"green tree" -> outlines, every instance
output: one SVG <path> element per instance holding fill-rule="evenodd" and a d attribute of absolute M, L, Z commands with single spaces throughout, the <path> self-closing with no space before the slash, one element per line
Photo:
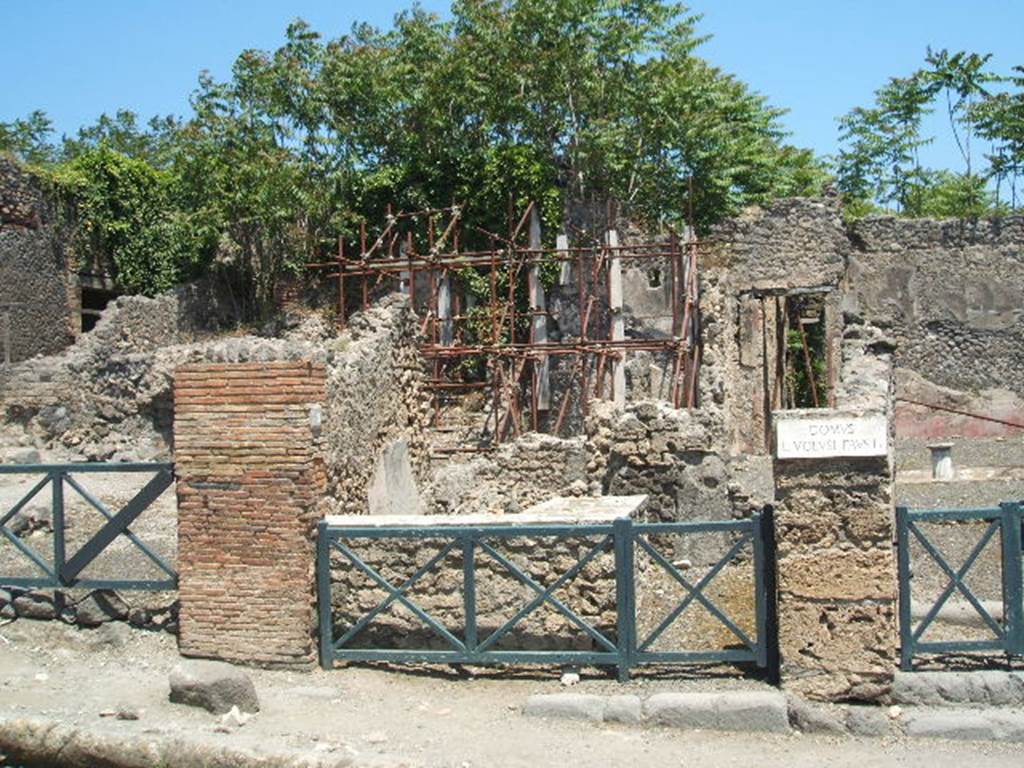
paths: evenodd
<path fill-rule="evenodd" d="M 165 168 L 172 162 L 175 150 L 176 134 L 180 127 L 180 121 L 173 116 L 153 117 L 144 127 L 140 124 L 138 114 L 129 110 L 120 110 L 112 117 L 104 113 L 97 120 L 95 124 L 80 128 L 76 138 L 64 137 L 60 149 L 60 160 L 65 161 L 71 160 L 98 147 L 106 147 L 129 157 L 142 160 L 157 168 Z"/>
<path fill-rule="evenodd" d="M 932 140 L 921 136 L 922 119 L 930 112 L 931 93 L 919 73 L 909 78 L 893 78 L 876 93 L 876 106 L 871 108 L 855 108 L 840 120 L 842 148 L 838 158 L 838 187 L 850 200 L 868 209 L 872 201 L 894 206 L 901 212 L 912 211 L 924 177 L 918 151 Z"/>
<path fill-rule="evenodd" d="M 48 138 L 53 131 L 52 122 L 43 111 L 36 110 L 23 119 L 19 119 L 9 122 L 0 122 L 0 152 L 6 152 L 31 165 L 40 165 L 49 163 L 56 153 Z"/>
<path fill-rule="evenodd" d="M 1018 184 L 1024 172 L 1024 66 L 1016 66 L 1007 81 L 1015 90 L 997 93 L 975 105 L 973 111 L 978 133 L 992 143 L 992 152 L 988 156 L 992 176 L 995 181 L 997 202 L 1004 183 L 1009 187 L 1010 205 L 1015 210 L 1018 206 Z"/>
<path fill-rule="evenodd" d="M 925 66 L 906 78 L 893 78 L 875 94 L 875 106 L 854 109 L 839 120 L 841 149 L 837 161 L 839 189 L 846 195 L 847 213 L 856 217 L 887 207 L 904 216 L 967 217 L 996 214 L 1006 210 L 999 197 L 1004 182 L 1010 185 L 1011 209 L 1016 207 L 1016 184 L 1022 168 L 1021 149 L 1024 78 L 1002 78 L 987 70 L 991 56 L 972 53 L 927 50 Z M 920 161 L 920 149 L 935 139 L 922 134 L 923 119 L 942 101 L 951 135 L 964 163 L 961 170 L 924 168 Z M 979 138 L 989 141 L 992 150 L 986 154 L 987 166 L 977 163 L 976 143 Z M 1008 84 L 1012 90 L 995 90 Z"/>
<path fill-rule="evenodd" d="M 928 48 L 926 59 L 927 67 L 922 76 L 929 85 L 932 93 L 941 92 L 945 97 L 950 128 L 965 165 L 965 176 L 972 177 L 973 167 L 972 141 L 974 137 L 976 116 L 973 107 L 980 100 L 991 96 L 985 85 L 1000 79 L 984 69 L 991 58 L 991 54 L 980 55 L 975 53 L 958 52 L 951 54 L 945 49 L 935 52 Z"/>
<path fill-rule="evenodd" d="M 74 211 L 79 257 L 113 265 L 114 277 L 129 292 L 153 295 L 166 290 L 194 274 L 201 263 L 201 250 L 185 216 L 174 206 L 175 180 L 168 172 L 155 169 L 144 161 L 128 157 L 104 146 L 82 152 L 57 169 L 51 177 Z"/>
<path fill-rule="evenodd" d="M 824 175 L 808 154 L 784 146 L 778 111 L 769 107 L 763 98 L 698 57 L 697 20 L 681 4 L 654 0 L 459 0 L 448 22 L 416 9 L 400 16 L 387 34 L 363 26 L 329 46 L 324 95 L 337 134 L 351 139 L 365 202 L 377 204 L 385 197 L 417 206 L 463 200 L 477 216 L 504 215 L 508 195 L 521 204 L 537 199 L 549 224 L 561 219 L 566 200 L 616 199 L 638 217 L 682 220 L 691 201 L 702 224 L 713 222 L 745 205 L 786 193 L 819 191 Z M 688 200 L 692 183 L 697 199 Z"/>
<path fill-rule="evenodd" d="M 537 201 L 549 235 L 559 230 L 572 203 L 620 203 L 635 220 L 682 223 L 691 209 L 702 228 L 748 205 L 778 196 L 819 192 L 827 174 L 811 152 L 786 145 L 778 108 L 699 57 L 698 18 L 669 0 L 456 0 L 446 21 L 416 6 L 399 15 L 387 31 L 357 24 L 348 34 L 326 41 L 301 20 L 288 26 L 285 43 L 275 51 L 243 50 L 226 82 L 201 74 L 189 119 L 159 118 L 144 126 L 132 111 L 105 115 L 51 152 L 67 182 L 88 176 L 80 185 L 95 220 L 105 222 L 97 246 L 136 265 L 149 258 L 156 274 L 147 291 L 189 264 L 213 262 L 236 273 L 256 313 L 269 308 L 276 279 L 334 251 L 338 235 L 352 237 L 362 222 L 380 222 L 387 204 L 406 210 L 460 204 L 469 223 L 503 233 L 510 204 L 520 212 L 529 201 Z M 170 260 L 153 227 L 171 220 L 189 229 L 187 247 Z M 157 213 L 137 237 L 119 225 L 144 214 L 131 206 L 148 198 Z M 125 193 L 133 203 L 121 211 Z"/>

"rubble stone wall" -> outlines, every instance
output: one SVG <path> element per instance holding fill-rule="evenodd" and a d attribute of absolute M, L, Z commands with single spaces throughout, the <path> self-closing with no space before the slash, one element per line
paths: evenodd
<path fill-rule="evenodd" d="M 821 292 L 832 307 L 826 312 L 832 341 L 827 352 L 833 368 L 838 370 L 840 319 L 837 299 L 850 248 L 837 198 L 795 198 L 778 200 L 763 208 L 753 208 L 720 226 L 702 243 L 700 255 L 703 362 L 701 373 L 701 407 L 708 405 L 723 410 L 724 449 L 733 454 L 770 454 L 770 416 L 780 388 L 776 363 L 777 329 L 776 296 L 794 292 Z"/>
<path fill-rule="evenodd" d="M 560 439 L 550 435 L 531 433 L 514 442 L 502 444 L 494 452 L 465 463 L 450 463 L 438 467 L 431 478 L 432 495 L 438 512 L 450 514 L 479 513 L 513 514 L 554 496 L 578 496 L 600 492 L 599 487 L 591 485 L 588 479 L 589 452 L 584 438 Z"/>
<path fill-rule="evenodd" d="M 324 403 L 326 375 L 324 365 L 308 361 L 264 363 L 193 364 L 180 367 L 175 376 L 175 429 L 178 506 L 180 631 L 179 648 L 184 655 L 272 666 L 310 667 L 315 662 L 315 530 L 326 481 L 320 442 L 310 411 Z"/>
<path fill-rule="evenodd" d="M 809 697 L 828 700 L 877 699 L 887 695 L 896 665 L 897 638 L 895 557 L 892 546 L 894 517 L 892 440 L 887 455 L 871 458 L 792 459 L 775 461 L 779 638 L 784 686 Z M 873 328 L 853 324 L 846 329 L 843 347 L 844 358 L 837 411 L 779 411 L 775 417 L 806 418 L 882 415 L 892 419 L 891 341 Z"/>
<path fill-rule="evenodd" d="M 6 155 L 0 154 L 0 226 L 14 226 L 32 228 L 39 228 L 48 217 L 42 187 L 37 177 L 25 170 L 15 161 Z"/>
<path fill-rule="evenodd" d="M 423 390 L 422 362 L 416 346 L 418 331 L 416 318 L 407 299 L 393 294 L 351 320 L 349 326 L 335 345 L 337 353 L 328 372 L 324 420 L 324 432 L 328 477 L 328 495 L 333 513 L 359 514 L 368 512 L 370 488 L 377 478 L 385 491 L 392 480 L 383 464 L 388 449 L 403 442 L 408 460 L 408 469 L 421 494 L 426 494 L 425 479 L 429 470 L 429 451 L 424 438 L 429 402 Z M 409 514 L 426 511 L 429 501 L 423 497 L 419 508 L 391 511 Z"/>
<path fill-rule="evenodd" d="M 190 285 L 157 297 L 123 296 L 110 303 L 95 327 L 62 353 L 36 358 L 0 370 L 0 414 L 7 426 L 0 434 L 0 450 L 14 444 L 33 446 L 60 460 L 146 460 L 170 458 L 172 449 L 173 375 L 176 366 L 190 362 L 214 362 L 267 361 L 306 358 L 325 360 L 334 353 L 328 327 L 314 316 L 282 338 L 248 336 L 210 337 L 205 333 L 208 318 L 196 298 L 207 295 L 201 286 Z"/>
<path fill-rule="evenodd" d="M 576 565 L 603 537 L 564 538 L 523 536 L 491 538 L 486 542 L 540 585 L 548 586 Z M 484 641 L 538 595 L 536 591 L 517 578 L 494 555 L 477 550 L 475 561 L 478 637 Z M 615 557 L 610 545 L 589 561 L 579 574 L 557 591 L 557 598 L 576 611 L 581 618 L 607 637 L 616 637 Z M 465 623 L 462 583 L 464 563 L 459 546 L 404 594 L 459 638 Z M 525 617 L 494 645 L 499 650 L 600 649 L 594 639 L 547 604 Z M 358 556 L 396 586 L 403 584 L 420 566 L 425 565 L 450 542 L 442 539 L 345 540 Z M 389 596 L 355 567 L 340 553 L 332 553 L 332 599 L 336 638 Z M 391 608 L 381 613 L 363 631 L 355 636 L 348 647 L 373 647 L 451 649 L 450 643 L 404 608 Z"/>
<path fill-rule="evenodd" d="M 77 283 L 66 250 L 66 239 L 54 222 L 38 179 L 7 158 L 0 156 L 0 290 L 0 361 L 3 361 L 4 313 L 8 313 L 10 325 L 10 360 L 17 362 L 41 354 L 52 354 L 70 345 L 79 331 Z"/>

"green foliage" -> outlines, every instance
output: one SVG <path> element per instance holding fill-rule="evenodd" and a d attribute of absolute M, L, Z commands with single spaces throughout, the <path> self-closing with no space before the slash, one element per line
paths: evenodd
<path fill-rule="evenodd" d="M 82 127 L 78 132 L 77 138 L 64 137 L 60 151 L 61 161 L 73 160 L 83 154 L 100 147 L 105 147 L 132 158 L 143 160 L 157 168 L 166 168 L 174 157 L 176 133 L 180 126 L 178 119 L 172 116 L 152 118 L 144 128 L 140 126 L 138 115 L 130 110 L 119 110 L 114 117 L 102 113 L 94 125 Z"/>
<path fill-rule="evenodd" d="M 380 222 L 387 203 L 405 211 L 460 203 L 467 221 L 495 232 L 505 232 L 509 207 L 519 211 L 535 200 L 549 238 L 562 228 L 568 203 L 618 201 L 632 218 L 679 224 L 693 208 L 699 227 L 707 226 L 747 204 L 778 196 L 819 192 L 827 174 L 810 152 L 785 145 L 779 111 L 742 83 L 698 57 L 697 17 L 670 0 L 456 0 L 446 21 L 414 5 L 384 31 L 362 24 L 334 40 L 325 40 L 301 20 L 289 25 L 284 45 L 274 51 L 243 50 L 225 83 L 202 73 L 187 122 L 164 117 L 144 125 L 128 110 L 101 119 L 50 153 L 66 177 L 82 176 L 90 158 L 108 151 L 148 166 L 153 173 L 128 184 L 112 173 L 89 176 L 86 205 L 104 226 L 97 245 L 125 263 L 123 274 L 137 284 L 145 283 L 137 266 L 146 261 L 155 271 L 149 289 L 210 256 L 237 273 L 256 312 L 269 307 L 275 279 L 333 251 L 338 235 L 352 237 L 361 221 Z M 3 140 L 23 153 L 40 150 L 34 137 L 45 126 L 37 121 Z M 145 215 L 131 206 L 147 195 L 155 211 L 137 235 L 116 225 Z M 188 221 L 187 247 L 169 253 L 162 244 L 167 228 Z M 123 194 L 132 189 L 132 205 L 115 198 L 104 204 L 98 196 Z M 156 250 L 143 259 L 143 245 Z"/>
<path fill-rule="evenodd" d="M 54 154 L 54 148 L 49 142 L 49 136 L 52 132 L 52 122 L 41 110 L 36 110 L 23 119 L 17 119 L 8 123 L 0 122 L 0 152 L 6 152 L 31 165 L 41 165 L 50 161 Z"/>
<path fill-rule="evenodd" d="M 416 10 L 400 17 L 391 33 L 371 36 L 366 30 L 332 47 L 328 73 L 347 72 L 346 81 L 374 82 L 357 103 L 328 101 L 335 124 L 360 116 L 357 133 L 371 163 L 400 169 L 398 185 L 388 191 L 427 201 L 462 200 L 472 215 L 503 220 L 509 194 L 520 208 L 529 200 L 538 200 L 548 232 L 560 225 L 565 200 L 615 199 L 626 205 L 633 216 L 680 221 L 686 216 L 691 178 L 697 197 L 693 204 L 702 225 L 715 221 L 745 204 L 795 190 L 807 160 L 781 147 L 780 111 L 768 107 L 763 99 L 696 56 L 696 21 L 681 4 L 652 0 L 612 2 L 605 0 L 462 0 L 454 4 L 450 23 Z"/>
<path fill-rule="evenodd" d="M 824 320 L 824 308 L 820 297 L 814 296 L 790 297 L 786 308 L 789 326 L 785 335 L 786 353 L 784 397 L 786 401 L 784 407 L 797 408 L 826 407 L 828 402 L 829 388 L 827 361 L 827 332 Z M 818 321 L 813 323 L 803 323 L 800 318 L 817 316 Z"/>
<path fill-rule="evenodd" d="M 168 289 L 190 275 L 200 263 L 200 250 L 187 220 L 174 206 L 175 178 L 166 172 L 155 169 L 144 161 L 128 157 L 104 146 L 80 153 L 55 171 L 52 177 L 58 188 L 74 207 L 79 250 L 85 257 L 112 262 L 116 279 L 127 291 L 152 295 Z"/>
<path fill-rule="evenodd" d="M 990 56 L 963 52 L 935 51 L 927 50 L 925 66 L 906 78 L 893 78 L 877 92 L 874 107 L 856 108 L 840 119 L 840 140 L 843 145 L 838 157 L 838 185 L 847 198 L 847 215 L 857 217 L 889 208 L 905 216 L 966 217 L 995 214 L 1005 210 L 1000 198 L 1001 187 L 1007 182 L 1011 188 L 1010 208 L 1017 207 L 1016 184 L 1024 167 L 1021 139 L 1024 135 L 1024 78 L 1002 78 L 986 70 Z M 934 141 L 934 137 L 921 135 L 923 119 L 933 112 L 937 103 L 943 103 L 952 136 L 963 160 L 963 171 L 929 169 L 921 165 L 920 149 Z M 978 168 L 975 146 L 979 138 L 989 141 L 988 168 Z M 993 84 L 1008 84 L 1018 92 L 993 92 Z"/>
<path fill-rule="evenodd" d="M 1007 81 L 1015 91 L 997 93 L 977 105 L 973 110 L 979 135 L 992 142 L 992 150 L 988 157 L 991 173 L 996 185 L 997 199 L 1003 185 L 1009 186 L 1010 207 L 1016 209 L 1018 205 L 1018 184 L 1024 176 L 1024 66 L 1016 66 Z"/>

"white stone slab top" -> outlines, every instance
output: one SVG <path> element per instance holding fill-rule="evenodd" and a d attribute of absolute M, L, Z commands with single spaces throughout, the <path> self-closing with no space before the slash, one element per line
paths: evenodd
<path fill-rule="evenodd" d="M 330 515 L 325 517 L 325 521 L 329 526 L 371 528 L 433 526 L 479 526 L 512 525 L 578 525 L 607 523 L 619 518 L 634 517 L 647 505 L 648 495 L 577 497 L 556 497 L 528 508 L 521 513 L 507 514 L 492 514 L 488 513 L 457 515 Z"/>

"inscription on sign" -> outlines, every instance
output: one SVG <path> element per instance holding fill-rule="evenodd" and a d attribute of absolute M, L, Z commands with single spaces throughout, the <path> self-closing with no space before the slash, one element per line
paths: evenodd
<path fill-rule="evenodd" d="M 885 417 L 862 417 L 858 418 L 788 419 L 776 420 L 776 454 L 779 459 L 844 457 L 869 457 L 886 455 L 888 448 L 888 425 Z"/>

